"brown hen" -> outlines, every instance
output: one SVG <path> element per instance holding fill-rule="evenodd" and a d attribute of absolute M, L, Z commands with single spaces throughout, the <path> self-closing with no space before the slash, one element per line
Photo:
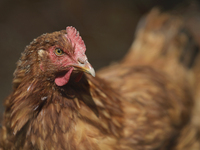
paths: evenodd
<path fill-rule="evenodd" d="M 134 43 L 131 47 L 129 52 L 122 62 L 110 66 L 99 71 L 94 79 L 91 75 L 95 75 L 94 70 L 89 63 L 85 54 L 85 47 L 84 42 L 75 28 L 69 27 L 65 30 L 41 35 L 27 46 L 20 59 L 17 64 L 17 68 L 14 74 L 13 87 L 13 93 L 5 100 L 5 109 L 2 131 L 2 135 L 0 144 L 2 150 L 104 150 L 148 150 L 189 149 L 199 149 L 199 122 L 197 118 L 196 111 L 198 104 L 198 77 L 199 73 L 197 56 L 198 46 L 191 37 L 189 27 L 184 24 L 186 20 L 167 14 L 160 14 L 157 10 L 153 10 L 147 17 L 140 22 Z"/>

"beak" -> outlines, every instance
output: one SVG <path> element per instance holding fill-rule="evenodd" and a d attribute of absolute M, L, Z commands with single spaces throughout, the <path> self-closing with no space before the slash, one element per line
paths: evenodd
<path fill-rule="evenodd" d="M 95 71 L 89 62 L 87 60 L 83 62 L 79 62 L 79 64 L 77 65 L 73 65 L 74 69 L 77 70 L 85 72 L 93 76 L 94 78 L 95 76 Z"/>

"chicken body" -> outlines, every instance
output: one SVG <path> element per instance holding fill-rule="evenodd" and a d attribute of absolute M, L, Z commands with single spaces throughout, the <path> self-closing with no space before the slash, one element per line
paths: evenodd
<path fill-rule="evenodd" d="M 83 53 L 84 47 L 82 41 L 78 40 L 78 45 L 73 39 L 80 39 L 78 33 L 71 37 L 68 31 L 55 32 L 51 34 L 42 35 L 27 47 L 18 64 L 13 82 L 14 86 L 13 92 L 8 98 L 5 103 L 6 109 L 2 128 L 1 149 L 8 150 L 8 149 L 17 150 L 21 149 L 46 150 L 133 150 L 179 149 L 182 138 L 182 132 L 190 122 L 194 100 L 191 88 L 191 83 L 188 77 L 188 70 L 179 59 L 182 55 L 182 50 L 188 42 L 186 35 L 179 30 L 183 28 L 182 21 L 169 15 L 160 15 L 158 11 L 152 11 L 138 30 L 136 39 L 127 55 L 122 62 L 108 67 L 99 71 L 96 78 L 94 78 L 87 74 L 82 75 L 82 71 L 93 74 L 91 66 L 86 63 L 87 69 L 80 68 L 86 57 Z M 54 46 L 56 45 L 65 49 L 66 59 L 62 56 L 64 61 L 60 63 L 60 58 L 53 54 L 59 52 Z M 193 145 L 197 141 L 189 141 L 188 144 Z M 191 140 L 197 136 L 194 134 Z M 68 65 L 62 66 L 63 62 Z M 76 45 L 80 46 L 78 50 Z M 68 37 L 67 40 L 63 35 Z M 73 68 L 72 72 L 69 71 Z"/>

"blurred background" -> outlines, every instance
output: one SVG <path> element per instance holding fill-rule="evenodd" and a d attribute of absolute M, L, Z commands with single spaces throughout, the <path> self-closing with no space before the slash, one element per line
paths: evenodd
<path fill-rule="evenodd" d="M 74 26 L 79 30 L 82 37 L 85 42 L 87 49 L 86 53 L 90 62 L 96 70 L 113 62 L 120 60 L 128 50 L 134 38 L 134 33 L 139 19 L 154 7 L 157 6 L 164 10 L 172 9 L 181 5 L 187 5 L 190 1 L 185 2 L 184 0 L 172 0 L 174 1 L 166 0 L 55 0 L 0 0 L 0 79 L 0 114 L 3 114 L 3 102 L 12 90 L 12 83 L 13 73 L 15 69 L 16 63 L 25 47 L 27 45 L 36 37 L 44 33 L 56 31 L 64 29 L 68 26 Z"/>

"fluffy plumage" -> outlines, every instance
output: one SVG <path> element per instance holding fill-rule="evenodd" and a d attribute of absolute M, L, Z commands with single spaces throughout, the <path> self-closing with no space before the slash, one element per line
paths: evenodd
<path fill-rule="evenodd" d="M 3 128 L 2 126 L 1 148 L 5 150 L 11 149 L 14 150 L 24 149 L 41 150 L 107 150 L 128 150 L 135 149 L 140 150 L 167 149 L 181 149 L 185 148 L 183 141 L 187 141 L 187 147 L 192 147 L 198 148 L 198 135 L 199 131 L 198 124 L 195 129 L 195 133 L 191 137 L 193 122 L 191 122 L 192 110 L 193 106 L 196 102 L 192 92 L 191 73 L 193 77 L 194 72 L 188 69 L 197 66 L 192 63 L 193 59 L 186 61 L 187 55 L 183 54 L 183 50 L 186 45 L 190 43 L 187 33 L 181 31 L 186 28 L 182 19 L 165 14 L 159 14 L 158 10 L 153 10 L 141 24 L 137 32 L 135 40 L 129 52 L 122 62 L 110 66 L 98 72 L 97 77 L 93 77 L 82 72 L 94 74 L 93 70 L 85 55 L 85 46 L 79 34 L 74 28 L 70 27 L 65 31 L 56 32 L 42 35 L 36 39 L 26 48 L 17 64 L 17 68 L 14 74 L 13 91 L 5 102 L 6 109 L 4 115 Z M 65 54 L 57 56 L 55 52 L 57 48 L 62 50 Z M 70 76 L 70 79 L 66 79 L 66 75 Z M 57 82 L 56 80 L 61 78 L 61 81 Z M 192 64 L 189 68 L 187 64 Z M 194 47 L 190 47 L 191 51 Z"/>

